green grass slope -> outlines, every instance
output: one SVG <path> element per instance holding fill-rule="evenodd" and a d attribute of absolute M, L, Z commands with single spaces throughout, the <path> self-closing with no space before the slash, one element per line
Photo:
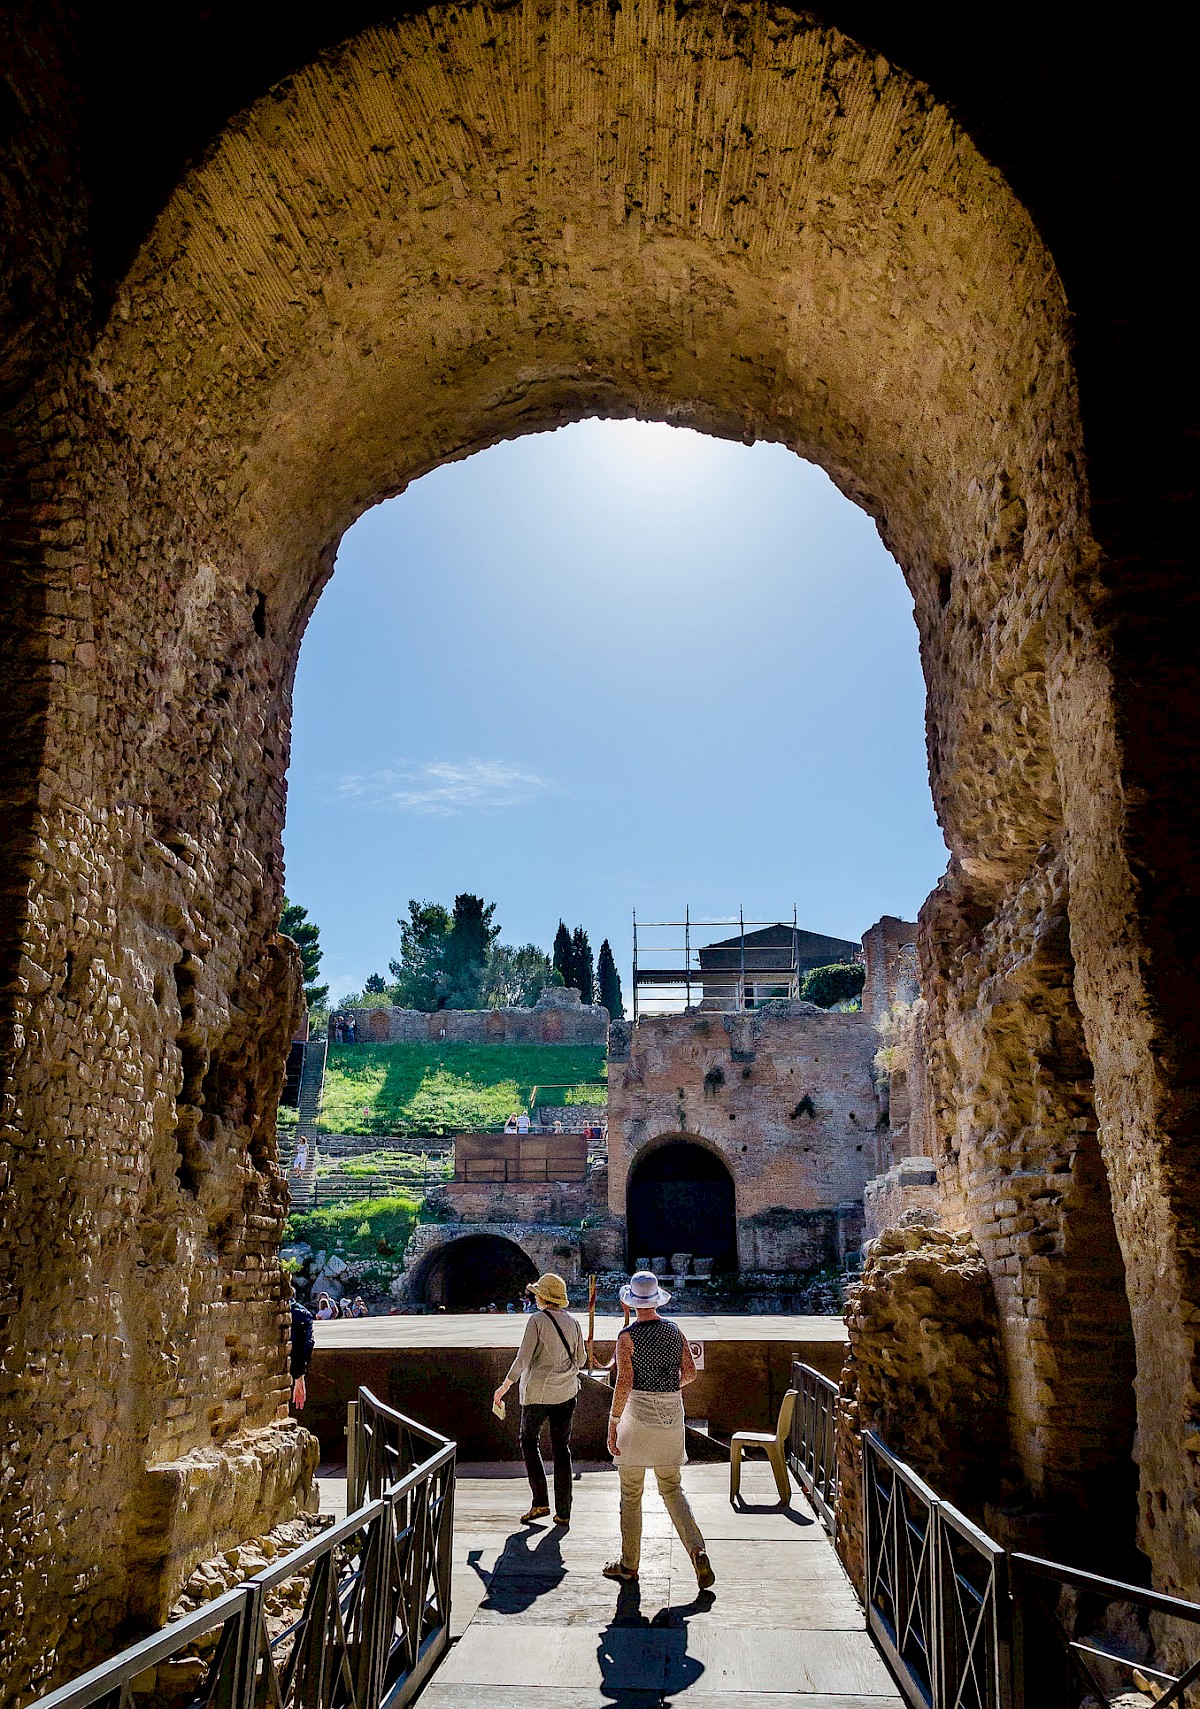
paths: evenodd
<path fill-rule="evenodd" d="M 606 1064 L 603 1046 L 533 1045 L 392 1044 L 368 1043 L 347 1046 L 329 1045 L 320 1131 L 350 1134 L 436 1136 L 501 1127 L 511 1112 L 527 1107 L 534 1086 L 543 1088 L 538 1100 L 549 1104 L 598 1103 L 606 1102 Z"/>
<path fill-rule="evenodd" d="M 388 1197 L 319 1208 L 301 1208 L 291 1212 L 286 1225 L 285 1244 L 304 1241 L 317 1249 L 338 1250 L 346 1257 L 402 1254 L 420 1216 L 420 1200 L 410 1195 L 393 1195 Z"/>

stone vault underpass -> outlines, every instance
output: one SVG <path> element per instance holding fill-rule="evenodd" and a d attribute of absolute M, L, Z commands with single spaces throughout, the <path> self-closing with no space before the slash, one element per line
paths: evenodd
<path fill-rule="evenodd" d="M 1200 1242 L 1197 838 L 1193 399 L 1179 355 L 1191 339 L 1172 166 L 1182 155 L 1182 57 L 1159 44 L 1144 78 L 1152 20 L 1101 38 L 1061 19 L 979 15 L 955 28 L 867 3 L 812 15 L 770 3 L 551 0 L 306 10 L 284 20 L 257 3 L 164 14 L 153 31 L 79 0 L 16 3 L 3 19 L 5 252 L 0 260 L 0 512 L 4 827 L 0 850 L 0 1690 L 22 1705 L 160 1620 L 196 1561 L 309 1509 L 316 1445 L 287 1410 L 288 1285 L 277 1255 L 286 1204 L 274 1119 L 300 991 L 295 954 L 277 934 L 293 673 L 304 629 L 351 521 L 428 470 L 502 439 L 588 417 L 641 417 L 784 446 L 817 463 L 873 517 L 906 578 L 920 635 L 932 792 L 951 858 L 916 927 L 921 1009 L 905 1020 L 894 1087 L 919 1063 L 923 1149 L 884 1159 L 880 1174 L 931 1157 L 942 1223 L 881 1250 L 859 1305 L 846 1399 L 923 1465 L 944 1465 L 1014 1539 L 1036 1532 L 1181 1595 L 1200 1595 Z M 963 1414 L 988 1404 L 988 1465 L 966 1454 Z"/>

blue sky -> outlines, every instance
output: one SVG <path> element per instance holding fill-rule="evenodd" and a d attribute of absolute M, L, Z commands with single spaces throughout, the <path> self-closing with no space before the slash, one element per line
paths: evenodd
<path fill-rule="evenodd" d="M 334 576 L 310 623 L 298 665 L 286 835 L 287 891 L 319 923 L 332 996 L 354 989 L 398 952 L 397 920 L 411 897 L 450 902 L 463 889 L 494 899 L 506 942 L 550 945 L 559 918 L 586 925 L 595 949 L 608 936 L 628 987 L 632 909 L 645 919 L 737 915 L 791 918 L 812 929 L 855 939 L 883 912 L 912 918 L 948 858 L 929 798 L 916 630 L 906 585 L 868 517 L 842 497 L 824 474 L 778 446 L 744 446 L 657 424 L 587 422 L 502 445 L 436 471 L 364 516 L 343 538 Z"/>

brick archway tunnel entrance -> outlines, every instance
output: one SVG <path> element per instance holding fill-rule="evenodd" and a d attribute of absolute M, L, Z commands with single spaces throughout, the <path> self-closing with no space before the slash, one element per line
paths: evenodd
<path fill-rule="evenodd" d="M 411 1295 L 434 1309 L 444 1308 L 448 1312 L 477 1311 L 494 1303 L 503 1311 L 509 1302 L 521 1301 L 527 1284 L 536 1279 L 538 1272 L 531 1259 L 516 1242 L 494 1234 L 465 1235 L 439 1246 L 424 1263 Z"/>
<path fill-rule="evenodd" d="M 286 1290 L 275 1252 L 286 1206 L 273 1126 L 298 984 L 279 922 L 291 685 L 303 630 L 351 520 L 430 469 L 506 437 L 589 416 L 640 416 L 783 445 L 816 462 L 875 517 L 911 588 L 926 682 L 931 783 L 952 862 L 921 917 L 920 949 L 934 1035 L 938 1168 L 995 1281 L 1022 1475 L 1034 1500 L 1073 1508 L 1080 1464 L 1127 1394 L 1123 1348 L 1135 1337 L 1142 1537 L 1164 1588 L 1197 1589 L 1200 1463 L 1194 1452 L 1200 1312 L 1195 1076 L 1194 661 L 1160 611 L 1179 565 L 1117 475 L 1084 439 L 1068 294 L 1041 228 L 934 89 L 822 21 L 759 1 L 467 4 L 418 7 L 238 89 L 240 102 L 157 203 L 155 227 L 107 300 L 88 279 L 89 175 L 74 153 L 82 135 L 55 22 L 25 64 L 30 161 L 13 179 L 34 270 L 14 299 L 10 485 L 1 521 L 16 570 L 4 628 L 15 677 L 3 895 L 5 1125 L 0 1133 L 6 1486 L 0 1593 L 15 1608 L 35 1580 L 48 1588 L 0 1643 L 0 1675 L 27 1680 L 49 1655 L 61 1672 L 161 1602 L 193 1543 L 188 1488 L 287 1459 Z M 1167 472 L 1172 518 L 1191 486 Z"/>
<path fill-rule="evenodd" d="M 659 1145 L 642 1156 L 630 1172 L 627 1201 L 628 1254 L 631 1268 L 641 1256 L 651 1260 L 683 1251 L 695 1258 L 710 1259 L 717 1270 L 736 1268 L 738 1254 L 734 1181 L 724 1161 L 706 1147 L 685 1140 Z"/>

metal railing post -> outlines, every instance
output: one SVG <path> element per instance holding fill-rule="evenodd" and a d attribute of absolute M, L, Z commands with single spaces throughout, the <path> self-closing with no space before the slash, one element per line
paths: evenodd
<path fill-rule="evenodd" d="M 233 1702 L 237 1709 L 255 1709 L 257 1698 L 257 1677 L 260 1654 L 266 1639 L 263 1588 L 253 1580 L 246 1588 L 246 1605 L 239 1637 L 239 1652 Z"/>
<path fill-rule="evenodd" d="M 1025 1678 L 1026 1655 L 1024 1598 L 1022 1591 L 1020 1569 L 1016 1562 L 1010 1559 L 1009 1583 L 1011 1622 L 1010 1662 L 1012 1709 L 1026 1709 Z"/>
<path fill-rule="evenodd" d="M 361 1447 L 359 1436 L 359 1402 L 355 1400 L 348 1403 L 346 1431 L 347 1449 L 347 1501 L 348 1511 L 355 1511 L 361 1502 L 360 1469 Z"/>

